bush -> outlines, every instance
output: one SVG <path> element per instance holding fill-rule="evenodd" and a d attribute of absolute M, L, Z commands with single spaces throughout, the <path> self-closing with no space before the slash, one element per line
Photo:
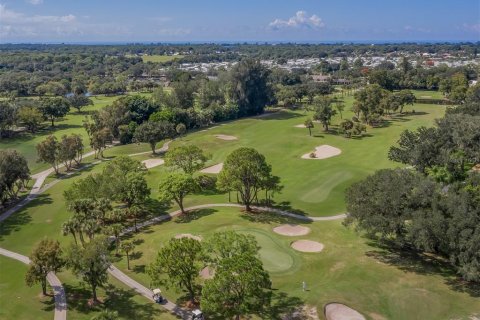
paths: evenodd
<path fill-rule="evenodd" d="M 217 180 L 216 176 L 208 175 L 204 174 L 195 178 L 196 182 L 202 191 L 212 191 L 216 190 L 216 184 Z"/>

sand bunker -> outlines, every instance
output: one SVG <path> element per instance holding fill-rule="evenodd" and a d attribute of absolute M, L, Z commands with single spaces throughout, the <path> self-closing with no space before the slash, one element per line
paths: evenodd
<path fill-rule="evenodd" d="M 144 164 L 147 169 L 162 165 L 164 164 L 164 160 L 162 159 L 148 159 L 141 162 Z"/>
<path fill-rule="evenodd" d="M 324 310 L 325 312 L 325 316 L 327 320 L 365 320 L 365 317 L 355 310 L 345 305 L 338 303 L 331 303 L 326 305 Z"/>
<path fill-rule="evenodd" d="M 327 145 L 322 145 L 317 147 L 316 147 L 314 152 L 312 152 L 302 155 L 301 159 L 310 159 L 317 160 L 324 159 L 336 156 L 340 154 L 341 154 L 341 150 L 337 148 Z M 311 157 L 311 153 L 315 154 L 315 157 Z"/>
<path fill-rule="evenodd" d="M 228 141 L 237 140 L 238 140 L 238 138 L 234 136 L 219 134 L 220 135 L 215 135 L 216 138 Z"/>
<path fill-rule="evenodd" d="M 303 124 L 298 124 L 300 125 L 295 125 L 296 128 L 305 128 L 307 127 Z"/>
<path fill-rule="evenodd" d="M 278 234 L 286 236 L 300 236 L 308 234 L 310 232 L 310 228 L 303 226 L 291 224 L 285 224 L 274 228 L 273 231 Z"/>
<path fill-rule="evenodd" d="M 189 238 L 200 241 L 202 240 L 202 237 L 193 235 L 188 233 L 183 233 L 185 234 L 179 234 L 175 235 L 174 239 L 175 238 L 178 239 L 185 238 Z"/>
<path fill-rule="evenodd" d="M 199 172 L 203 173 L 216 174 L 217 174 L 221 171 L 223 167 L 223 163 L 220 163 L 203 169 Z"/>
<path fill-rule="evenodd" d="M 323 244 L 315 241 L 307 240 L 300 240 L 293 242 L 291 245 L 292 248 L 298 251 L 305 252 L 320 252 L 323 250 L 324 246 Z"/>
<path fill-rule="evenodd" d="M 212 279 L 214 276 L 214 271 L 209 268 L 210 267 L 204 267 L 199 273 L 200 277 L 204 279 Z"/>

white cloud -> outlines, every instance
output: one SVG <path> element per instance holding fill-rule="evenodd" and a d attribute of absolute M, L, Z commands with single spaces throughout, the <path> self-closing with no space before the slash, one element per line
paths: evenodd
<path fill-rule="evenodd" d="M 29 3 L 33 5 L 38 5 L 43 3 L 43 0 L 28 0 Z"/>
<path fill-rule="evenodd" d="M 278 18 L 273 21 L 269 24 L 269 27 L 275 30 L 286 28 L 299 28 L 316 29 L 324 27 L 325 25 L 321 18 L 314 14 L 309 17 L 305 11 L 298 11 L 295 15 L 287 20 L 283 20 Z"/>
<path fill-rule="evenodd" d="M 463 24 L 463 28 L 464 30 L 476 33 L 480 33 L 480 23 L 476 24 L 465 24 L 467 23 Z"/>

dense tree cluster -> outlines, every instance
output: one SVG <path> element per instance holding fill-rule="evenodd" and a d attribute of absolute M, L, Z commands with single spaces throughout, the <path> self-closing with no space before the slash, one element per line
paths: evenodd
<path fill-rule="evenodd" d="M 449 109 L 444 117 L 438 120 L 435 127 L 428 128 L 422 127 L 414 131 L 403 131 L 397 146 L 391 147 L 389 154 L 390 159 L 410 165 L 413 169 L 382 169 L 366 179 L 351 186 L 346 193 L 347 207 L 349 214 L 345 224 L 352 224 L 372 237 L 378 237 L 402 248 L 412 248 L 421 252 L 433 253 L 448 258 L 457 271 L 466 280 L 480 282 L 480 174 L 474 165 L 480 164 L 480 100 L 478 96 L 478 87 L 473 87 L 468 94 L 467 102 L 459 106 Z"/>
<path fill-rule="evenodd" d="M 0 204 L 3 205 L 11 200 L 16 200 L 20 191 L 25 188 L 30 178 L 30 171 L 25 158 L 15 150 L 5 149 L 7 150 L 0 150 Z"/>

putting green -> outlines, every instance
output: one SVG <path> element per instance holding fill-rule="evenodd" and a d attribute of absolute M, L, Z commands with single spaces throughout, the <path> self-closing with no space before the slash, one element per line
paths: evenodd
<path fill-rule="evenodd" d="M 292 272 L 298 269 L 299 262 L 295 252 L 290 248 L 284 244 L 274 236 L 263 230 L 257 229 L 241 229 L 236 231 L 243 234 L 248 234 L 255 237 L 260 247 L 259 254 L 264 266 L 265 270 L 271 273 L 283 273 Z"/>

